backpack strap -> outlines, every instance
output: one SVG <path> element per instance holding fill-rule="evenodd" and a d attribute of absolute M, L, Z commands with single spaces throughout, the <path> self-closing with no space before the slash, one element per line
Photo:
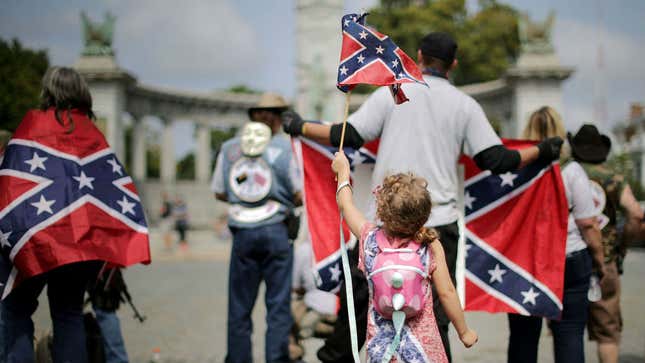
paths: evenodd
<path fill-rule="evenodd" d="M 388 347 L 380 363 L 389 363 L 392 357 L 396 351 L 400 344 L 401 334 L 405 320 L 405 312 L 398 310 L 392 313 L 392 319 L 395 330 L 395 335 L 391 343 Z"/>

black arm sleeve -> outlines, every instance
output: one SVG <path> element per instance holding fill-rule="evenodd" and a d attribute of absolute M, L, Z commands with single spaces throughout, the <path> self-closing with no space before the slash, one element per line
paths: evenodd
<path fill-rule="evenodd" d="M 489 170 L 495 174 L 499 174 L 513 170 L 515 170 L 519 167 L 521 160 L 519 152 L 515 150 L 511 150 L 502 145 L 494 145 L 480 152 L 474 156 L 474 161 L 479 168 L 483 170 Z"/>
<path fill-rule="evenodd" d="M 350 124 L 352 123 L 347 123 L 345 134 L 344 145 L 355 149 L 359 149 L 364 143 L 363 139 L 355 128 Z M 330 137 L 330 142 L 332 146 L 338 147 L 340 144 L 341 135 L 342 131 L 342 124 L 335 124 L 331 126 Z"/>

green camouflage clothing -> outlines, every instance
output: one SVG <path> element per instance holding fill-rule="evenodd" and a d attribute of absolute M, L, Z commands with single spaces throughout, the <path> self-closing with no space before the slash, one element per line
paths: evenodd
<path fill-rule="evenodd" d="M 581 163 L 588 176 L 591 181 L 596 183 L 604 190 L 606 198 L 605 206 L 602 213 L 609 219 L 608 223 L 602 230 L 602 242 L 604 250 L 605 263 L 609 263 L 616 262 L 620 271 L 622 269 L 622 261 L 625 255 L 625 248 L 622 237 L 619 233 L 617 228 L 619 213 L 621 218 L 623 211 L 620 205 L 620 197 L 627 183 L 622 175 L 616 174 L 601 164 L 599 165 Z"/>

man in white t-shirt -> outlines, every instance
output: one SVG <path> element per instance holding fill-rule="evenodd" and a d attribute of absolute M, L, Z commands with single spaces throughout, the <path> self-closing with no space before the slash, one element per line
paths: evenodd
<path fill-rule="evenodd" d="M 401 172 L 412 172 L 427 179 L 433 203 L 432 213 L 426 225 L 433 227 L 440 233 L 449 269 L 454 283 L 458 235 L 457 218 L 458 180 L 457 163 L 462 152 L 472 157 L 480 168 L 498 173 L 514 170 L 539 159 L 553 160 L 558 157 L 562 141 L 559 137 L 548 139 L 536 146 L 518 151 L 510 150 L 504 147 L 492 128 L 479 104 L 471 97 L 450 84 L 447 74 L 457 66 L 456 54 L 457 44 L 447 33 L 431 33 L 422 39 L 417 55 L 427 86 L 413 83 L 401 85 L 410 102 L 396 105 L 387 87 L 382 87 L 373 93 L 357 111 L 349 117 L 345 137 L 345 146 L 358 148 L 366 141 L 380 138 L 380 144 L 372 180 L 372 187 L 379 185 L 386 175 Z M 288 112 L 283 115 L 283 126 L 286 132 L 294 136 L 302 135 L 325 144 L 339 145 L 342 124 L 327 125 L 305 122 L 294 112 Z M 441 335 L 449 358 L 448 326 L 449 321 L 440 305 L 439 300 L 435 299 L 435 311 Z M 373 199 L 367 216 L 374 217 Z"/>

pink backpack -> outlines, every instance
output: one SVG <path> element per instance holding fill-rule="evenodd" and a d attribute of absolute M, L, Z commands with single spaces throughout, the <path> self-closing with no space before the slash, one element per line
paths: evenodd
<path fill-rule="evenodd" d="M 427 277 L 427 271 L 421 260 L 421 256 L 417 252 L 421 245 L 415 241 L 409 241 L 407 248 L 391 248 L 383 231 L 378 229 L 375 236 L 379 249 L 374 259 L 373 267 L 368 276 L 373 285 L 373 304 L 378 313 L 386 319 L 392 319 L 392 314 L 395 310 L 404 312 L 406 318 L 414 317 L 424 309 L 428 286 Z"/>

